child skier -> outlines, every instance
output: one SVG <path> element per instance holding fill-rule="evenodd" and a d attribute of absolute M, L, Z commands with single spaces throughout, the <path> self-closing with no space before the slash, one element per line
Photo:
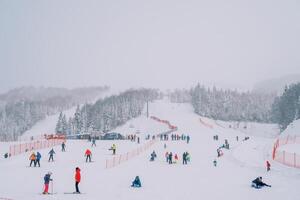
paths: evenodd
<path fill-rule="evenodd" d="M 49 182 L 53 180 L 50 178 L 52 174 L 53 173 L 49 172 L 44 176 L 44 189 L 43 194 L 50 194 L 48 192 L 49 186 Z"/>
<path fill-rule="evenodd" d="M 85 153 L 86 158 L 86 162 L 88 162 L 88 159 L 90 163 L 91 161 L 91 156 L 92 154 L 90 150 L 88 148 Z"/>
<path fill-rule="evenodd" d="M 266 163 L 267 171 L 271 171 L 270 170 L 271 165 L 269 161 L 267 159 Z"/>
<path fill-rule="evenodd" d="M 175 154 L 174 159 L 174 160 L 175 165 L 178 161 L 178 156 L 179 155 Z"/>
<path fill-rule="evenodd" d="M 78 186 L 81 180 L 81 176 L 80 171 L 81 171 L 79 167 L 76 167 L 75 172 L 75 185 L 76 193 L 80 193 L 79 188 Z"/>
<path fill-rule="evenodd" d="M 49 159 L 48 162 L 50 162 L 50 160 L 54 161 L 53 154 L 54 156 L 55 152 L 53 148 L 52 148 L 49 153 L 50 157 L 49 155 Z"/>

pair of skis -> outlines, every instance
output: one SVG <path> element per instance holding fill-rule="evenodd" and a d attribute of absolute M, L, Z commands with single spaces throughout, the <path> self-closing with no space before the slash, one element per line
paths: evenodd
<path fill-rule="evenodd" d="M 71 192 L 65 192 L 62 194 L 85 194 L 87 193 L 83 193 Z M 51 193 L 43 194 L 45 193 L 40 193 L 40 195 L 55 195 L 59 193 Z"/>

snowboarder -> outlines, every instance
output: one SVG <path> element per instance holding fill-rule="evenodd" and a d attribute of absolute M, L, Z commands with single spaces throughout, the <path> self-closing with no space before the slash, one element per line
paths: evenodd
<path fill-rule="evenodd" d="M 33 163 L 35 168 L 36 164 L 35 161 L 36 163 L 36 156 L 34 152 L 30 155 L 29 159 L 30 161 L 30 168 Z"/>
<path fill-rule="evenodd" d="M 49 186 L 49 182 L 54 180 L 51 179 L 51 177 L 52 173 L 50 172 L 48 172 L 44 177 L 44 189 L 43 194 L 50 194 L 48 192 Z"/>
<path fill-rule="evenodd" d="M 86 160 L 87 163 L 89 159 L 89 162 L 91 162 L 91 157 L 92 153 L 88 148 L 85 152 Z"/>
<path fill-rule="evenodd" d="M 52 148 L 48 154 L 50 155 L 48 161 L 49 163 L 51 159 L 53 162 L 54 160 L 54 158 L 53 157 L 55 153 L 54 149 Z"/>
<path fill-rule="evenodd" d="M 40 164 L 41 154 L 38 152 L 37 151 L 35 164 L 34 167 L 35 165 L 36 167 L 37 163 L 40 168 Z"/>
<path fill-rule="evenodd" d="M 81 176 L 80 171 L 81 171 L 79 167 L 76 167 L 75 172 L 75 185 L 76 193 L 80 193 L 79 188 L 78 186 L 81 180 Z"/>
<path fill-rule="evenodd" d="M 141 187 L 141 182 L 139 176 L 136 176 L 133 182 L 132 183 L 131 187 Z"/>
<path fill-rule="evenodd" d="M 271 171 L 270 170 L 271 165 L 269 161 L 267 159 L 266 163 L 267 171 Z"/>
<path fill-rule="evenodd" d="M 265 183 L 262 181 L 262 177 L 257 177 L 256 179 L 252 181 L 252 187 L 255 187 L 253 188 L 259 189 L 263 187 L 264 186 L 270 187 L 272 186 Z"/>
<path fill-rule="evenodd" d="M 96 146 L 96 141 L 95 136 L 92 140 L 92 147 L 95 146 Z"/>
<path fill-rule="evenodd" d="M 64 142 L 61 144 L 62 150 L 62 152 L 65 152 L 65 148 L 66 146 Z"/>
<path fill-rule="evenodd" d="M 139 145 L 140 141 L 140 137 L 137 138 L 137 142 Z"/>

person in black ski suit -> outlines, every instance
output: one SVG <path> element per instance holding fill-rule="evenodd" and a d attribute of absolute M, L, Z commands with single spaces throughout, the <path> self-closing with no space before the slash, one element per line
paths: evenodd
<path fill-rule="evenodd" d="M 183 165 L 186 165 L 187 163 L 187 154 L 188 153 L 184 152 L 182 157 L 183 159 Z"/>
<path fill-rule="evenodd" d="M 65 148 L 66 146 L 64 142 L 61 144 L 62 150 L 62 152 L 65 152 Z"/>
<path fill-rule="evenodd" d="M 53 154 L 54 156 L 55 152 L 53 148 L 52 148 L 49 153 L 50 157 L 49 155 L 49 159 L 48 162 L 50 162 L 50 160 L 54 161 Z"/>
<path fill-rule="evenodd" d="M 252 181 L 252 186 L 258 189 L 264 186 L 270 187 L 272 186 L 265 183 L 262 181 L 262 177 L 257 177 L 256 179 Z"/>
<path fill-rule="evenodd" d="M 168 161 L 169 159 L 169 164 L 172 164 L 173 163 L 172 159 L 173 155 L 171 151 L 169 154 L 169 157 Z"/>

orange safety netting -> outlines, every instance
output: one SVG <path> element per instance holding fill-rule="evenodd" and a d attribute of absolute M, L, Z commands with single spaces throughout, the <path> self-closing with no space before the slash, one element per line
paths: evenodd
<path fill-rule="evenodd" d="M 150 140 L 142 146 L 138 147 L 138 148 L 126 153 L 119 155 L 117 155 L 110 159 L 106 159 L 106 169 L 115 167 L 116 166 L 133 158 L 137 156 L 143 152 L 147 150 L 154 144 L 158 141 L 156 140 Z"/>
<path fill-rule="evenodd" d="M 65 139 L 47 139 L 45 140 L 40 140 L 32 141 L 24 143 L 12 145 L 9 148 L 9 155 L 12 156 L 18 155 L 24 153 L 28 151 L 34 150 L 47 148 L 62 144 L 62 142 L 65 142 Z"/>
<path fill-rule="evenodd" d="M 272 155 L 273 160 L 277 161 L 278 162 L 291 167 L 300 168 L 300 155 L 299 155 L 295 153 L 287 152 L 283 150 L 281 150 L 277 149 L 281 146 L 283 146 L 289 144 L 300 144 L 300 137 L 298 136 L 288 136 L 285 138 L 281 138 L 277 139 L 275 143 L 274 143 Z"/>

